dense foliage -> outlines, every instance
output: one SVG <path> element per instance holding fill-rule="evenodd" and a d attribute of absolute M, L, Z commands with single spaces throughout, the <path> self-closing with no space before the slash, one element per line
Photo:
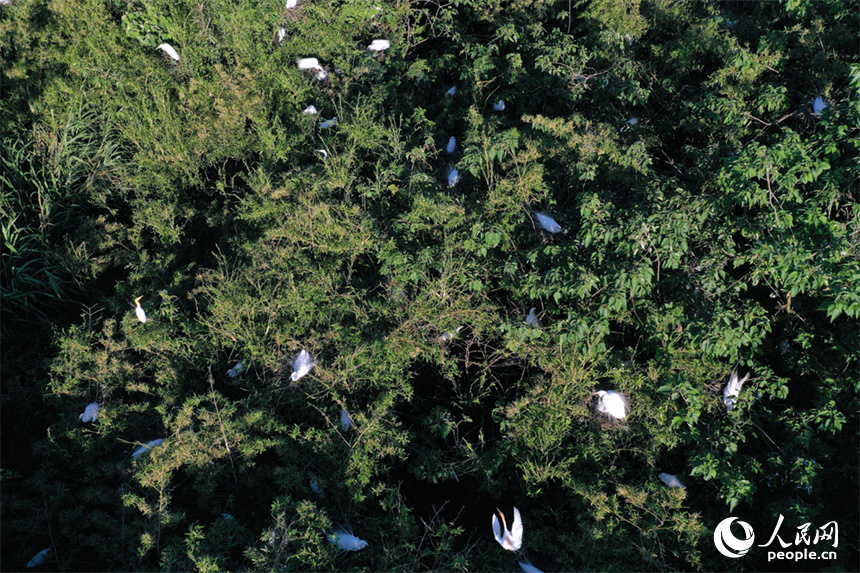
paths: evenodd
<path fill-rule="evenodd" d="M 684 0 L 393 0 L 306 0 L 287 10 L 281 0 L 14 0 L 0 7 L 0 182 L 2 218 L 2 570 L 20 570 L 39 550 L 50 548 L 43 570 L 460 570 L 515 570 L 517 559 L 490 536 L 493 510 L 520 508 L 525 528 L 524 554 L 543 570 L 858 569 L 858 393 L 860 386 L 860 220 L 858 212 L 860 97 L 856 7 L 842 0 L 719 2 Z M 768 563 L 762 548 L 739 559 L 726 559 L 713 547 L 714 526 L 730 515 L 746 520 L 765 540 L 782 514 L 787 539 L 801 523 L 839 522 L 838 558 L 832 562 Z M 595 410 L 595 390 L 614 389 L 630 397 L 630 416 L 615 422 Z M 341 556 L 326 535 L 339 526 L 349 527 L 370 546 Z M 729 412 L 720 393 L 733 369 L 753 374 Z M 293 382 L 291 361 L 303 347 L 318 361 L 309 375 Z M 553 234 L 540 227 L 535 213 L 550 213 L 564 230 Z M 317 57 L 328 77 L 295 66 L 303 57 Z M 90 401 L 101 407 L 94 424 L 78 419 Z M 668 488 L 656 476 L 675 473 L 688 489 Z M 158 437 L 165 442 L 134 459 L 131 451 Z M 382 54 L 365 49 L 377 37 L 392 42 Z M 178 50 L 177 62 L 156 47 L 164 42 Z M 135 318 L 137 296 L 151 320 Z M 239 361 L 246 369 L 234 378 L 225 373 Z M 541 323 L 526 324 L 532 306 Z M 353 426 L 340 426 L 344 408 Z"/>

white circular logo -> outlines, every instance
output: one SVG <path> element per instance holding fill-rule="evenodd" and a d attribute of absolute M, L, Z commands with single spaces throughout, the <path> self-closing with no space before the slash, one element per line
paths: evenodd
<path fill-rule="evenodd" d="M 746 554 L 754 543 L 755 537 L 752 527 L 748 523 L 741 521 L 736 522 L 742 527 L 745 538 L 740 540 L 734 536 L 731 531 L 731 524 L 738 518 L 730 517 L 720 522 L 714 532 L 714 542 L 716 547 L 721 554 L 727 557 L 734 558 L 738 558 Z"/>

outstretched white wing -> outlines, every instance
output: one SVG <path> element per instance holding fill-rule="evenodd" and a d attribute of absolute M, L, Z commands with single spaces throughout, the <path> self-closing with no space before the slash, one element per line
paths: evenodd
<path fill-rule="evenodd" d="M 519 550 L 522 545 L 523 529 L 520 513 L 516 507 L 514 507 L 514 518 L 511 531 L 511 538 L 512 536 L 514 550 Z"/>
<path fill-rule="evenodd" d="M 494 512 L 492 519 L 492 525 L 494 536 L 498 543 L 504 546 L 504 539 L 501 533 L 501 528 L 498 517 Z"/>

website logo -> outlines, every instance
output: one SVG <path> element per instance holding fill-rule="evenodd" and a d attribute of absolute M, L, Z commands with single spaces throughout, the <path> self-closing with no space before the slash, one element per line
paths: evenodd
<path fill-rule="evenodd" d="M 744 537 L 740 539 L 734 536 L 731 531 L 731 524 L 738 518 L 730 517 L 720 522 L 714 532 L 714 542 L 717 549 L 722 555 L 732 558 L 737 558 L 741 557 L 747 553 L 754 543 L 755 537 L 752 526 L 743 521 L 736 521 L 743 531 Z"/>

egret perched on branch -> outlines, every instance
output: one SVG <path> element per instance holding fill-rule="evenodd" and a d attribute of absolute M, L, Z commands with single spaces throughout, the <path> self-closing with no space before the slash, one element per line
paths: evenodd
<path fill-rule="evenodd" d="M 532 306 L 529 313 L 526 318 L 526 323 L 531 326 L 539 326 L 540 324 L 539 320 L 535 313 L 536 308 Z"/>
<path fill-rule="evenodd" d="M 454 338 L 464 327 L 461 325 L 456 328 L 456 329 L 452 331 L 448 331 L 439 336 L 437 340 L 442 343 L 447 343 L 454 339 Z"/>
<path fill-rule="evenodd" d="M 244 365 L 239 361 L 235 366 L 227 371 L 227 375 L 232 378 L 236 378 L 243 373 L 245 369 Z"/>
<path fill-rule="evenodd" d="M 813 111 L 813 115 L 820 115 L 823 110 L 827 107 L 827 103 L 825 101 L 822 97 L 817 97 L 812 101 Z"/>
<path fill-rule="evenodd" d="M 277 35 L 278 39 L 278 44 L 282 44 L 283 40 L 285 39 L 287 34 L 287 30 L 284 28 L 279 28 Z"/>
<path fill-rule="evenodd" d="M 295 382 L 309 373 L 311 369 L 315 366 L 315 363 L 307 350 L 302 349 L 293 361 L 293 372 L 291 375 L 291 380 Z"/>
<path fill-rule="evenodd" d="M 330 542 L 337 545 L 341 550 L 340 554 L 350 551 L 357 551 L 365 548 L 369 543 L 357 537 L 342 528 L 331 533 L 328 537 Z"/>
<path fill-rule="evenodd" d="M 27 564 L 27 568 L 31 568 L 36 567 L 44 563 L 47 555 L 52 549 L 48 548 L 41 551 L 34 556 Z"/>
<path fill-rule="evenodd" d="M 450 96 L 454 96 L 457 90 L 457 88 L 458 87 L 454 86 L 453 87 L 446 91 L 446 94 Z"/>
<path fill-rule="evenodd" d="M 335 115 L 335 117 L 329 120 L 325 120 L 319 125 L 320 129 L 328 129 L 337 124 L 338 123 L 338 119 Z"/>
<path fill-rule="evenodd" d="M 449 187 L 453 187 L 459 182 L 460 178 L 459 172 L 455 167 L 451 167 L 449 171 L 447 176 L 447 180 Z"/>
<path fill-rule="evenodd" d="M 149 442 L 139 447 L 132 453 L 132 457 L 136 459 L 153 448 L 161 445 L 164 441 L 164 439 L 157 439 Z"/>
<path fill-rule="evenodd" d="M 739 379 L 736 369 L 731 372 L 730 379 L 723 391 L 723 398 L 727 411 L 733 411 L 735 403 L 743 385 L 750 377 L 750 373 L 746 374 L 743 379 Z"/>
<path fill-rule="evenodd" d="M 98 403 L 94 402 L 89 404 L 86 408 L 84 413 L 79 416 L 81 421 L 87 423 L 94 422 L 97 418 L 99 407 Z"/>
<path fill-rule="evenodd" d="M 319 484 L 316 478 L 311 477 L 309 484 L 312 491 L 320 497 L 324 498 L 325 496 L 323 488 Z"/>
<path fill-rule="evenodd" d="M 156 47 L 163 51 L 167 55 L 175 61 L 179 62 L 180 57 L 176 50 L 168 43 L 163 43 Z"/>
<path fill-rule="evenodd" d="M 520 549 L 522 545 L 523 527 L 519 511 L 514 506 L 514 519 L 511 530 L 507 529 L 504 513 L 497 509 L 497 511 L 501 516 L 504 527 L 504 531 L 501 530 L 498 517 L 493 513 L 492 525 L 494 536 L 497 541 L 505 550 L 516 551 Z"/>
<path fill-rule="evenodd" d="M 341 426 L 344 431 L 348 431 L 353 424 L 350 415 L 346 409 L 342 409 L 340 416 L 340 422 Z"/>
<path fill-rule="evenodd" d="M 370 44 L 367 49 L 374 52 L 382 52 L 390 47 L 390 43 L 388 40 L 380 39 L 375 39 Z"/>
<path fill-rule="evenodd" d="M 607 414 L 613 418 L 620 420 L 624 419 L 627 415 L 628 409 L 628 405 L 626 399 L 622 394 L 615 391 L 601 391 L 596 393 L 599 398 L 597 409 L 599 412 Z"/>
<path fill-rule="evenodd" d="M 499 101 L 494 104 L 493 105 L 493 109 L 494 111 L 499 112 L 504 111 L 506 107 L 504 100 L 500 99 Z"/>
<path fill-rule="evenodd" d="M 298 2 L 298 0 L 287 0 L 286 3 L 286 9 L 291 9 L 296 7 Z"/>
<path fill-rule="evenodd" d="M 530 563 L 530 561 L 526 558 L 524 558 L 523 561 L 518 562 L 521 569 L 524 573 L 543 573 L 542 571 Z"/>
<path fill-rule="evenodd" d="M 143 323 L 147 323 L 147 318 L 146 314 L 139 301 L 144 297 L 141 296 L 134 299 L 136 306 L 136 315 L 139 321 Z"/>
<path fill-rule="evenodd" d="M 322 69 L 317 58 L 301 58 L 296 61 L 297 67 L 301 70 L 318 69 Z"/>
<path fill-rule="evenodd" d="M 449 140 L 447 145 L 446 148 L 447 153 L 451 154 L 452 152 L 453 154 L 456 149 L 456 139 L 453 135 Z"/>
<path fill-rule="evenodd" d="M 619 131 L 623 133 L 624 132 L 630 129 L 630 127 L 637 125 L 639 122 L 638 118 L 634 117 L 632 117 L 625 122 L 625 124 Z"/>
<path fill-rule="evenodd" d="M 317 114 L 317 110 L 315 106 L 311 105 L 304 109 L 302 113 L 304 114 L 308 114 L 312 115 Z"/>
<path fill-rule="evenodd" d="M 679 479 L 675 476 L 664 472 L 659 474 L 659 479 L 664 482 L 668 486 L 674 488 L 681 488 L 686 489 L 686 486 L 681 483 Z"/>
<path fill-rule="evenodd" d="M 539 223 L 543 229 L 551 233 L 558 233 L 562 231 L 562 229 L 559 224 L 555 221 L 553 217 L 545 213 L 539 212 L 535 212 L 535 216 L 537 217 Z"/>

